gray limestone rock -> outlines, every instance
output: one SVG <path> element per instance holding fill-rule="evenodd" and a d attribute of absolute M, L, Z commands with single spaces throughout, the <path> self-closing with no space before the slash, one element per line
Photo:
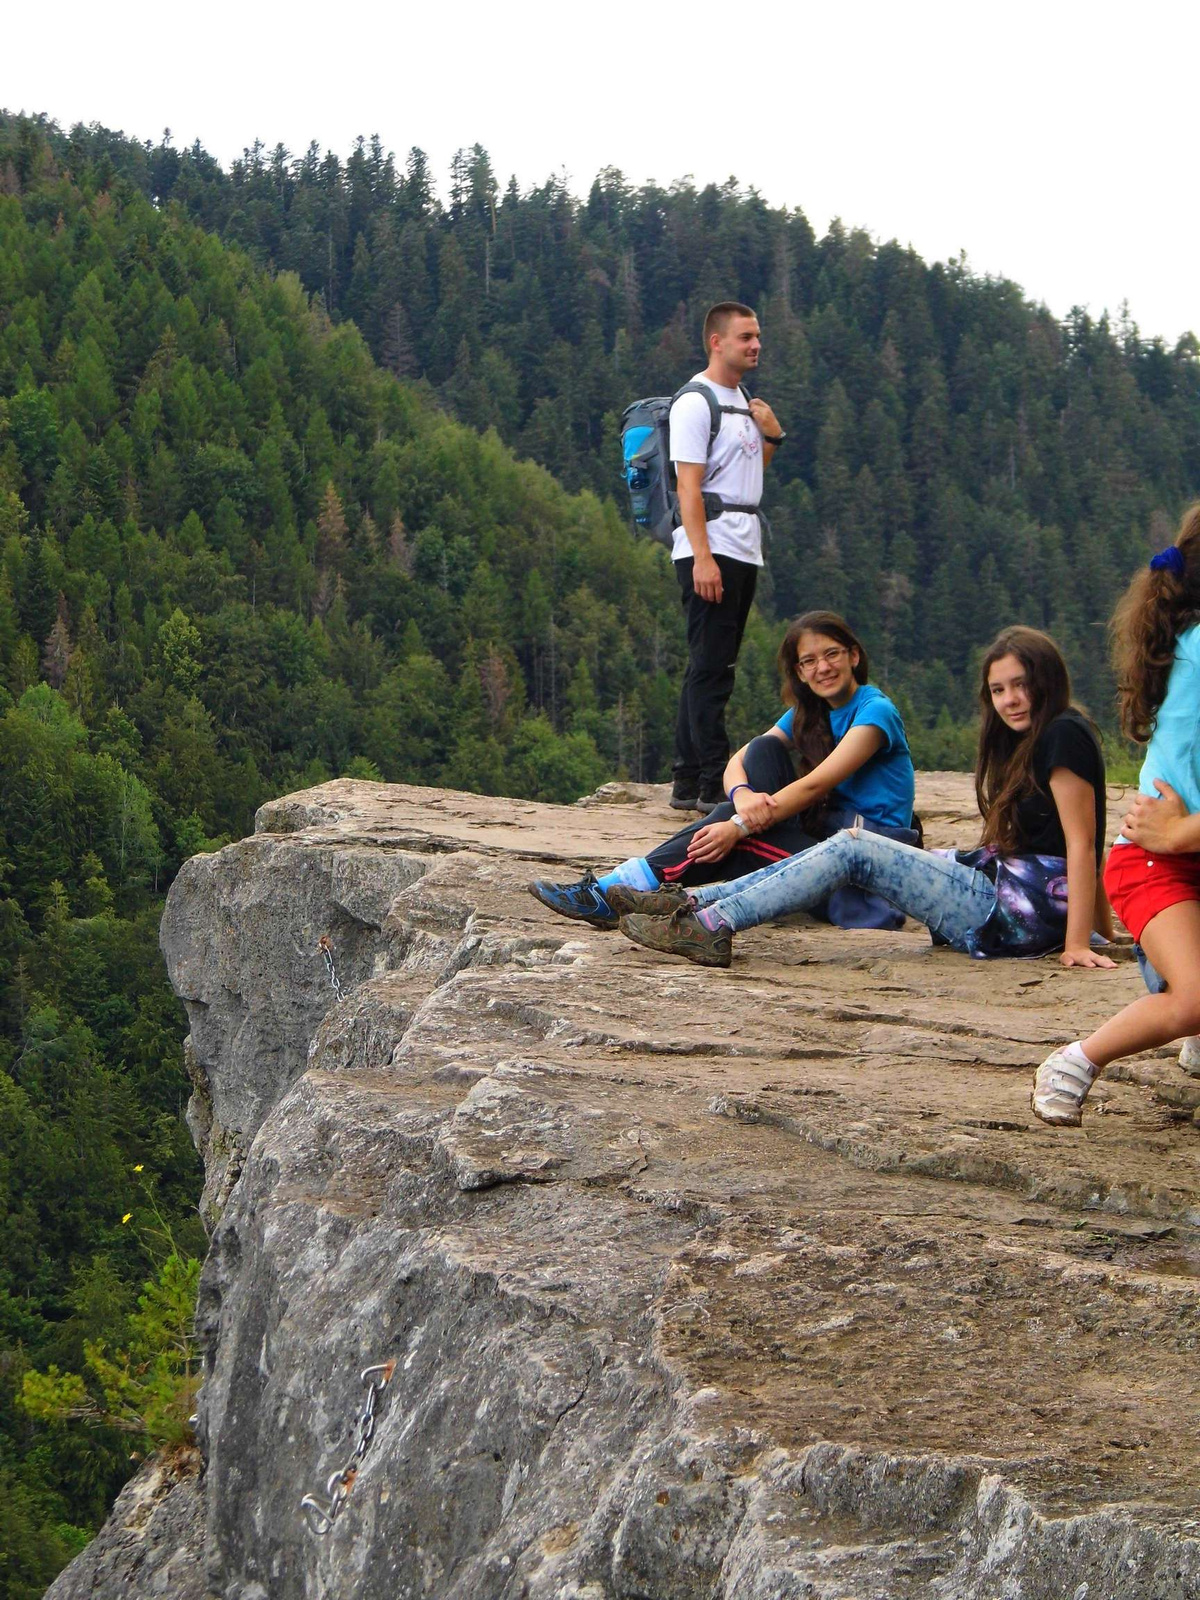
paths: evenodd
<path fill-rule="evenodd" d="M 154 1456 L 123 1489 L 102 1532 L 50 1587 L 45 1600 L 89 1600 L 96 1596 L 160 1597 L 164 1600 L 208 1600 L 204 1568 L 205 1515 L 200 1453 L 192 1447 Z"/>
<path fill-rule="evenodd" d="M 568 809 L 342 781 L 264 806 L 255 838 L 187 864 L 170 894 L 161 942 L 191 1020 L 192 1126 L 206 1161 L 205 1214 L 212 1236 L 196 1315 L 206 1357 L 195 1456 L 148 1465 L 123 1493 L 104 1531 L 53 1587 L 55 1600 L 158 1594 L 176 1600 L 971 1600 L 1181 1600 L 1200 1591 L 1195 1502 L 1200 1174 L 1188 1082 L 1168 1057 L 1146 1057 L 1109 1081 L 1081 1131 L 1055 1133 L 1028 1115 L 1029 1071 L 1050 1044 L 1136 991 L 1136 971 L 1084 975 L 1043 963 L 972 963 L 931 947 L 921 931 L 849 934 L 813 925 L 741 935 L 729 973 L 705 973 L 545 912 L 523 885 L 636 854 L 674 825 L 662 792 L 630 786 Z M 937 774 L 922 805 L 936 843 L 966 835 L 969 783 Z M 333 990 L 320 939 L 326 937 L 344 999 Z"/>
<path fill-rule="evenodd" d="M 162 923 L 161 943 L 177 991 L 186 1002 L 189 1016 L 188 1070 L 197 1092 L 190 1123 L 207 1170 L 202 1212 L 210 1222 L 236 1179 L 246 1152 L 264 1116 L 305 1067 L 310 1043 L 334 996 L 320 942 L 325 937 L 336 952 L 334 969 L 340 983 L 353 987 L 387 961 L 384 924 L 395 897 L 420 879 L 428 864 L 406 852 L 313 847 L 260 835 L 212 855 L 194 857 L 183 866 L 173 886 Z"/>

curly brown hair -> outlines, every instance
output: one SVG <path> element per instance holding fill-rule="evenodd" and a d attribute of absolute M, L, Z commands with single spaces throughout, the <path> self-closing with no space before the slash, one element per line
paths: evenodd
<path fill-rule="evenodd" d="M 1165 696 L 1178 635 L 1200 619 L 1200 501 L 1186 510 L 1174 543 L 1182 558 L 1183 571 L 1179 574 L 1167 567 L 1156 570 L 1144 566 L 1135 574 L 1116 607 L 1109 625 L 1121 725 L 1128 738 L 1146 744 L 1154 731 L 1157 713 Z"/>
<path fill-rule="evenodd" d="M 1070 674 L 1060 651 L 1051 636 L 1031 628 L 1016 625 L 1003 630 L 989 647 L 982 662 L 979 692 L 981 722 L 975 773 L 976 798 L 983 821 L 982 844 L 1011 853 L 1021 848 L 1016 815 L 1018 802 L 1037 788 L 1032 761 L 1038 737 L 1050 722 L 1071 706 Z M 988 682 L 994 663 L 1011 654 L 1024 668 L 1030 697 L 1031 715 L 1029 730 L 1019 733 L 1009 728 L 994 708 Z"/>

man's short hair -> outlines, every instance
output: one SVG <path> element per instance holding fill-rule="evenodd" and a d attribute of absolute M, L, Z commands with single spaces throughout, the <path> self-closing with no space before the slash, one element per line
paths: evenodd
<path fill-rule="evenodd" d="M 709 351 L 710 338 L 714 334 L 723 335 L 727 329 L 730 319 L 735 316 L 756 318 L 756 313 L 752 308 L 742 303 L 733 301 L 725 301 L 714 304 L 706 313 L 703 325 L 703 345 L 706 355 Z"/>

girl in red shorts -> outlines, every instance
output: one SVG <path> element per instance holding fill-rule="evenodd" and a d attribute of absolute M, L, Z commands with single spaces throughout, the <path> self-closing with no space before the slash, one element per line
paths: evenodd
<path fill-rule="evenodd" d="M 1187 511 L 1175 543 L 1159 554 L 1131 582 L 1114 615 L 1112 627 L 1122 726 L 1130 738 L 1147 745 L 1137 796 L 1110 853 L 1104 881 L 1112 905 L 1165 986 L 1133 1002 L 1088 1037 L 1054 1051 L 1038 1069 L 1032 1101 L 1034 1112 L 1047 1123 L 1078 1126 L 1083 1102 L 1097 1074 L 1113 1060 L 1185 1037 L 1185 1066 L 1196 1049 L 1190 1037 L 1200 1031 L 1200 502 Z"/>

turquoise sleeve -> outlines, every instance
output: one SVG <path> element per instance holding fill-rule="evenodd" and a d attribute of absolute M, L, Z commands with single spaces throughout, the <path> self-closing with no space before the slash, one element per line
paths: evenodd
<path fill-rule="evenodd" d="M 874 726 L 883 733 L 885 740 L 884 750 L 890 751 L 897 747 L 907 747 L 903 724 L 896 708 L 882 696 L 879 700 L 869 701 L 855 718 L 852 726 Z"/>

